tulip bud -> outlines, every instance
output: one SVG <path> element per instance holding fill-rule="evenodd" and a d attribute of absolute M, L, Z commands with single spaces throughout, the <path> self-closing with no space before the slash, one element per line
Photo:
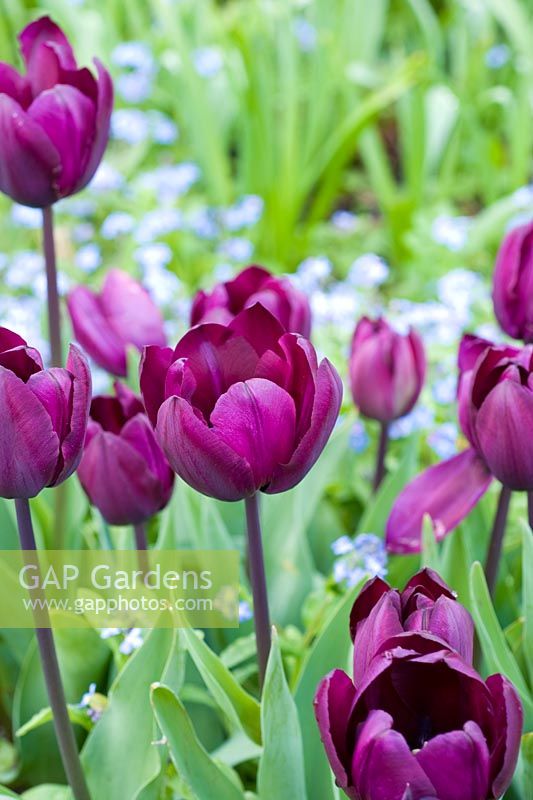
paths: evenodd
<path fill-rule="evenodd" d="M 494 346 L 487 349 L 479 360 L 472 376 L 468 407 L 470 432 L 476 448 L 495 477 L 510 489 L 520 491 L 533 491 L 533 450 L 531 446 L 530 433 L 533 428 L 533 346 L 527 346 L 520 350 L 515 348 Z"/>
<path fill-rule="evenodd" d="M 79 286 L 71 291 L 67 299 L 68 309 L 76 339 L 95 363 L 116 376 L 123 377 L 127 376 L 127 347 L 133 344 L 140 352 L 145 345 L 155 344 L 163 346 L 166 342 L 162 315 L 144 288 L 126 273 L 115 268 L 107 273 L 101 292 L 97 294 L 84 286 Z"/>
<path fill-rule="evenodd" d="M 43 488 L 58 485 L 74 472 L 81 458 L 87 423 L 91 391 L 91 377 L 86 359 L 78 349 L 71 345 L 65 368 L 44 369 L 40 354 L 15 333 L 5 328 L 0 328 L 0 462 L 0 496 L 6 498 L 30 498 L 38 494 Z"/>
<path fill-rule="evenodd" d="M 141 389 L 146 408 L 161 444 L 173 469 L 196 490 L 222 500 L 240 500 L 260 490 L 270 493 L 285 491 L 298 483 L 311 468 L 324 448 L 337 418 L 341 402 L 342 386 L 338 374 L 327 359 L 318 364 L 314 348 L 307 340 L 293 333 L 286 333 L 277 319 L 259 303 L 237 315 L 227 326 L 211 323 L 197 325 L 185 335 L 175 348 L 146 347 L 141 364 Z"/>
<path fill-rule="evenodd" d="M 199 291 L 194 300 L 191 311 L 191 325 L 207 322 L 227 324 L 241 311 L 258 303 L 264 306 L 279 321 L 286 331 L 300 334 L 309 339 L 311 328 L 311 310 L 306 296 L 293 285 L 288 278 L 282 278 L 274 276 L 261 266 L 250 266 L 242 271 L 235 279 L 215 286 L 211 293 Z"/>
<path fill-rule="evenodd" d="M 416 332 L 412 331 L 405 335 L 398 333 L 382 318 L 373 321 L 364 316 L 359 322 L 353 335 L 349 367 L 350 384 L 354 402 L 364 416 L 386 423 L 405 415 L 414 407 L 422 389 L 426 371 L 426 360 L 422 341 Z"/>
<path fill-rule="evenodd" d="M 96 506 L 108 523 L 115 525 L 139 524 L 146 521 L 168 504 L 172 493 L 174 476 L 157 441 L 140 399 L 125 386 L 115 383 L 116 396 L 97 396 L 92 400 L 84 452 L 78 470 L 78 477 L 92 504 Z"/>
<path fill-rule="evenodd" d="M 497 257 L 493 285 L 493 298 L 495 314 L 503 330 L 513 338 L 523 340 L 527 343 L 533 343 L 533 220 L 527 224 L 512 229 L 504 238 Z"/>
<path fill-rule="evenodd" d="M 43 17 L 24 28 L 19 37 L 26 75 L 21 75 L 10 65 L 0 62 L 0 190 L 19 203 L 38 208 L 49 206 L 61 198 L 80 191 L 92 178 L 102 158 L 108 140 L 113 99 L 113 89 L 110 76 L 99 61 L 95 60 L 97 78 L 86 68 L 78 69 L 70 43 L 60 28 L 48 17 Z"/>
<path fill-rule="evenodd" d="M 501 797 L 510 784 L 518 758 L 522 725 L 522 708 L 514 687 L 504 676 L 497 674 L 484 680 L 456 654 L 433 640 L 416 634 L 390 641 L 390 649 L 376 656 L 356 689 L 348 676 L 340 670 L 333 671 L 320 683 L 315 700 L 315 712 L 323 743 L 338 785 L 353 800 L 405 800 L 407 787 L 414 798 L 432 800 L 490 800 Z"/>
<path fill-rule="evenodd" d="M 363 677 L 369 664 L 376 654 L 386 648 L 388 639 L 407 632 L 425 632 L 442 640 L 443 644 L 457 651 L 467 662 L 472 663 L 474 630 L 473 622 L 468 612 L 456 599 L 454 594 L 435 572 L 429 569 L 424 569 L 413 577 L 407 584 L 403 592 L 391 589 L 387 582 L 375 577 L 364 586 L 354 604 L 350 617 L 350 629 L 354 647 L 354 680 L 357 685 Z"/>

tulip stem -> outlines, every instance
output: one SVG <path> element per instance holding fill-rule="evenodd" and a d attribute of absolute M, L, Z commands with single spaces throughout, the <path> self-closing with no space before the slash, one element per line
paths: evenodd
<path fill-rule="evenodd" d="M 68 714 L 65 695 L 52 631 L 47 610 L 40 610 L 35 630 L 46 685 L 58 744 L 65 772 L 75 800 L 91 800 L 79 756 L 73 729 Z M 37 548 L 32 524 L 30 507 L 27 499 L 15 499 L 15 503 L 21 548 L 25 552 L 30 551 L 34 552 Z M 44 623 L 47 627 L 39 627 Z"/>
<path fill-rule="evenodd" d="M 383 421 L 381 424 L 379 441 L 376 461 L 375 476 L 374 474 L 373 489 L 374 493 L 378 490 L 386 474 L 386 470 L 385 461 L 388 448 L 389 438 L 389 423 Z"/>
<path fill-rule="evenodd" d="M 255 627 L 260 686 L 263 687 L 271 644 L 271 632 L 266 581 L 258 499 L 258 495 L 254 495 L 245 499 L 248 542 L 248 560 L 253 598 Z"/>
<path fill-rule="evenodd" d="M 148 544 L 146 532 L 146 528 L 144 523 L 139 523 L 134 526 L 134 531 L 136 548 L 138 555 L 139 567 L 145 575 L 149 569 L 149 564 L 147 554 L 148 548 Z"/>
<path fill-rule="evenodd" d="M 493 525 L 489 547 L 485 567 L 485 574 L 488 588 L 492 597 L 495 591 L 502 548 L 506 527 L 512 492 L 509 488 L 502 486 L 501 489 Z"/>
<path fill-rule="evenodd" d="M 533 533 L 533 491 L 529 491 L 531 492 L 528 492 L 528 515 L 529 525 Z"/>
<path fill-rule="evenodd" d="M 53 210 L 50 206 L 43 209 L 43 246 L 46 270 L 47 288 L 48 320 L 49 334 L 51 353 L 51 366 L 58 367 L 62 366 L 62 349 L 60 309 L 57 278 L 56 258 L 54 238 L 53 217 Z"/>

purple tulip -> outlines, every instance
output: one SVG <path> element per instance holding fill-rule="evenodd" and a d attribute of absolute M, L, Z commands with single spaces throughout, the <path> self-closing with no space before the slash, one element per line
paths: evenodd
<path fill-rule="evenodd" d="M 172 493 L 174 476 L 157 441 L 141 400 L 131 390 L 117 382 L 115 386 L 116 396 L 97 396 L 92 400 L 84 452 L 78 470 L 78 477 L 92 504 L 98 508 L 108 523 L 115 525 L 139 524 L 146 521 L 168 504 Z"/>
<path fill-rule="evenodd" d="M 520 491 L 533 491 L 533 451 L 530 434 L 533 429 L 533 344 L 520 349 L 493 346 L 485 350 L 479 359 L 471 379 L 468 410 L 469 414 L 469 431 L 471 440 L 485 461 L 492 474 L 508 489 Z"/>
<path fill-rule="evenodd" d="M 351 800 L 492 800 L 500 798 L 510 784 L 518 758 L 522 725 L 522 708 L 514 687 L 503 675 L 495 674 L 485 681 L 457 654 L 432 637 L 415 633 L 402 633 L 385 641 L 356 686 L 344 672 L 336 669 L 320 683 L 315 700 L 315 712 L 325 750 L 338 784 Z"/>
<path fill-rule="evenodd" d="M 258 490 L 274 494 L 295 486 L 312 467 L 326 444 L 338 415 L 342 394 L 342 384 L 336 371 L 326 359 L 318 365 L 314 347 L 304 338 L 285 331 L 277 319 L 259 304 L 240 313 L 227 326 L 211 323 L 195 326 L 183 337 L 175 348 L 146 347 L 141 364 L 141 389 L 147 411 L 171 466 L 192 487 L 205 494 L 223 500 L 234 501 L 251 496 Z"/>
<path fill-rule="evenodd" d="M 462 339 L 459 352 L 458 416 L 463 432 L 472 446 L 451 458 L 429 468 L 408 484 L 397 497 L 388 519 L 386 529 L 387 550 L 394 553 L 405 553 L 420 552 L 422 544 L 422 531 L 423 519 L 426 514 L 431 518 L 436 539 L 440 541 L 463 520 L 490 487 L 493 476 L 471 430 L 470 400 L 475 369 L 483 354 L 493 344 L 487 340 L 468 335 Z"/>
<path fill-rule="evenodd" d="M 495 314 L 503 330 L 515 339 L 521 339 L 528 343 L 533 343 L 533 220 L 527 224 L 515 228 L 508 233 L 504 239 L 497 257 L 493 286 L 493 297 Z"/>
<path fill-rule="evenodd" d="M 127 347 L 133 344 L 140 352 L 144 346 L 153 344 L 163 346 L 167 343 L 162 315 L 145 289 L 128 274 L 117 269 L 112 269 L 107 273 L 101 292 L 97 294 L 84 286 L 79 286 L 71 291 L 67 299 L 68 309 L 76 339 L 88 354 L 97 364 L 116 376 L 123 377 L 127 376 Z"/>
<path fill-rule="evenodd" d="M 373 657 L 380 651 L 383 642 L 402 633 L 412 631 L 422 631 L 441 640 L 443 644 L 457 651 L 467 663 L 472 663 L 473 653 L 474 625 L 469 613 L 456 599 L 455 595 L 436 573 L 429 569 L 424 569 L 412 578 L 401 593 L 393 589 L 384 581 L 377 577 L 368 582 L 361 591 L 353 606 L 350 618 L 350 629 L 354 647 L 354 682 L 359 685 Z"/>
<path fill-rule="evenodd" d="M 227 324 L 241 311 L 259 303 L 271 312 L 278 320 L 286 331 L 298 333 L 305 338 L 309 338 L 311 329 L 311 312 L 308 300 L 287 278 L 276 277 L 262 267 L 253 265 L 246 268 L 234 279 L 217 285 L 210 293 L 199 291 L 194 300 L 191 311 L 191 325 L 208 322 Z"/>
<path fill-rule="evenodd" d="M 95 60 L 97 78 L 86 68 L 78 69 L 70 43 L 60 28 L 48 17 L 43 17 L 24 28 L 19 37 L 22 55 L 26 68 L 26 75 L 20 75 L 10 64 L 0 63 L 0 137 L 2 144 L 0 155 L 0 190 L 16 201 L 28 206 L 43 208 L 82 189 L 92 178 L 100 162 L 107 144 L 113 100 L 113 89 L 110 76 L 99 61 Z"/>
<path fill-rule="evenodd" d="M 39 352 L 30 346 L 17 334 L 5 328 L 0 329 L 0 496 L 6 498 L 28 498 L 36 496 L 43 488 L 59 485 L 74 472 L 81 458 L 87 423 L 91 391 L 91 377 L 86 359 L 76 347 L 71 345 L 65 368 L 53 368 L 45 370 Z"/>
<path fill-rule="evenodd" d="M 356 326 L 352 341 L 349 365 L 350 384 L 354 402 L 364 416 L 386 423 L 405 415 L 413 408 L 422 390 L 426 371 L 426 359 L 423 344 L 417 333 L 411 330 L 406 336 L 397 332 L 382 318 L 375 320 L 363 317 Z"/>

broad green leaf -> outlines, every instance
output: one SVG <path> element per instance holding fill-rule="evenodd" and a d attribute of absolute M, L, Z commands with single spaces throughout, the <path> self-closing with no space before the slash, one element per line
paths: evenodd
<path fill-rule="evenodd" d="M 209 755 L 198 739 L 186 710 L 178 698 L 165 686 L 158 684 L 152 687 L 152 703 L 156 718 L 163 734 L 168 742 L 171 757 L 180 776 L 190 787 L 198 800 L 243 800 L 244 794 L 235 781 L 229 776 L 227 771 L 217 764 Z"/>
<path fill-rule="evenodd" d="M 522 571 L 523 589 L 524 647 L 524 653 L 530 681 L 530 685 L 533 686 L 533 538 L 528 524 L 524 524 L 523 529 Z"/>
<path fill-rule="evenodd" d="M 296 684 L 295 699 L 298 711 L 303 740 L 308 800 L 333 800 L 331 770 L 320 737 L 313 710 L 313 702 L 317 687 L 322 678 L 334 668 L 344 668 L 348 665 L 349 655 L 352 651 L 352 644 L 349 633 L 349 617 L 351 608 L 362 584 L 359 584 L 347 593 L 332 612 L 322 631 L 307 656 Z"/>
<path fill-rule="evenodd" d="M 261 718 L 263 741 L 263 753 L 259 765 L 257 785 L 260 800 L 269 800 L 273 798 L 296 798 L 306 800 L 305 776 L 303 755 L 302 736 L 296 706 L 286 681 L 277 634 L 273 628 L 272 643 L 264 684 L 261 707 Z"/>
<path fill-rule="evenodd" d="M 458 599 L 469 611 L 471 608 L 469 578 L 469 567 L 473 560 L 470 556 L 463 527 L 459 527 L 444 539 L 441 556 L 441 576 L 453 590 L 457 593 Z"/>
<path fill-rule="evenodd" d="M 70 789 L 66 786 L 45 784 L 31 789 L 25 792 L 22 796 L 23 800 L 71 800 L 72 796 Z"/>
<path fill-rule="evenodd" d="M 67 702 L 77 704 L 93 682 L 99 686 L 104 685 L 109 667 L 110 653 L 108 646 L 95 631 L 88 629 L 56 629 L 54 635 Z M 27 784 L 60 783 L 65 780 L 53 725 L 49 723 L 27 733 L 17 744 L 21 757 L 21 778 Z M 50 704 L 43 678 L 38 651 L 34 640 L 29 649 L 21 670 L 13 701 L 13 729 L 18 730 L 36 714 Z M 80 746 L 86 733 L 78 727 L 75 732 Z"/>
<path fill-rule="evenodd" d="M 432 519 L 428 514 L 424 514 L 422 529 L 422 557 L 421 566 L 428 567 L 434 570 L 440 574 L 441 570 L 440 558 L 438 545 L 435 534 Z"/>
<path fill-rule="evenodd" d="M 89 736 L 82 754 L 82 759 L 92 797 L 110 800 L 134 800 L 143 788 L 155 780 L 161 769 L 161 762 L 158 750 L 152 743 L 157 737 L 150 701 L 150 685 L 162 679 L 172 654 L 175 641 L 175 633 L 170 629 L 161 628 L 152 630 L 142 646 L 129 660 L 110 690 L 108 708 Z"/>
<path fill-rule="evenodd" d="M 211 754 L 213 758 L 226 764 L 233 767 L 246 761 L 253 760 L 259 758 L 262 753 L 262 747 L 251 741 L 241 730 L 233 736 L 225 741 L 218 749 Z"/>
<path fill-rule="evenodd" d="M 359 523 L 357 533 L 369 532 L 379 536 L 384 535 L 387 520 L 394 502 L 400 492 L 404 487 L 417 473 L 419 456 L 419 436 L 415 434 L 405 443 L 405 448 L 397 468 L 386 476 L 380 488 L 367 507 Z"/>
<path fill-rule="evenodd" d="M 20 738 L 35 729 L 40 727 L 45 724 L 53 721 L 53 714 L 50 707 L 46 707 L 37 712 L 33 717 L 16 731 L 15 735 Z M 80 726 L 89 732 L 93 728 L 93 724 L 87 715 L 84 709 L 74 705 L 68 704 L 68 713 L 71 722 Z"/>
<path fill-rule="evenodd" d="M 195 631 L 186 627 L 182 632 L 184 641 L 196 666 L 213 697 L 234 727 L 243 729 L 252 740 L 259 744 L 261 743 L 260 707 L 258 702 L 244 690 L 221 660 L 205 643 Z"/>
<path fill-rule="evenodd" d="M 521 780 L 523 791 L 523 796 L 524 800 L 533 800 L 533 733 L 529 732 L 522 736 L 520 760 L 521 772 Z"/>
<path fill-rule="evenodd" d="M 524 707 L 526 719 L 530 718 L 533 713 L 533 702 L 528 687 L 516 661 L 511 652 L 493 607 L 481 564 L 477 562 L 471 567 L 471 592 L 473 608 L 472 609 L 477 631 L 481 641 L 483 652 L 491 672 L 501 672 L 512 681 L 521 696 Z"/>
<path fill-rule="evenodd" d="M 9 798 L 19 798 L 20 796 L 12 792 L 8 789 L 6 787 L 0 786 L 0 800 L 6 800 Z"/>

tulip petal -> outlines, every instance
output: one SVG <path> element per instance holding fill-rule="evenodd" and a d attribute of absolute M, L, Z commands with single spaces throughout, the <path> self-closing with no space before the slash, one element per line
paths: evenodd
<path fill-rule="evenodd" d="M 26 383 L 32 375 L 43 370 L 43 366 L 41 357 L 38 351 L 33 348 L 25 346 L 16 346 L 11 349 L 0 352 L 0 365 L 10 370 Z"/>
<path fill-rule="evenodd" d="M 32 101 L 31 89 L 26 78 L 10 65 L 5 63 L 0 63 L 0 94 L 6 94 L 12 98 L 25 110 Z"/>
<path fill-rule="evenodd" d="M 413 800 L 420 800 L 427 798 L 438 798 L 433 785 L 415 758 L 403 736 L 398 732 L 390 728 L 392 717 L 382 712 L 371 712 L 367 720 L 361 727 L 352 763 L 352 773 L 355 785 L 360 797 L 369 798 L 373 800 L 403 800 L 405 791 L 409 787 Z"/>
<path fill-rule="evenodd" d="M 79 176 L 83 171 L 87 162 L 95 133 L 95 104 L 74 87 L 60 84 L 39 94 L 30 107 L 28 113 L 35 122 L 39 124 L 49 138 L 59 154 L 61 163 L 61 171 L 57 180 L 60 196 L 66 196 L 74 190 Z"/>
<path fill-rule="evenodd" d="M 27 385 L 42 404 L 52 421 L 53 427 L 61 443 L 69 430 L 72 399 L 73 378 L 64 368 L 51 368 L 34 373 L 28 380 Z"/>
<path fill-rule="evenodd" d="M 489 487 L 492 477 L 482 461 L 473 449 L 467 449 L 456 456 L 428 469 L 406 486 L 397 498 L 387 522 L 386 539 L 388 551 L 395 553 L 420 552 L 423 517 L 428 513 L 433 521 L 436 536 L 439 541 L 464 518 L 476 504 Z"/>
<path fill-rule="evenodd" d="M 533 391 L 511 380 L 502 380 L 485 398 L 475 420 L 476 435 L 484 457 L 493 474 L 508 488 L 518 491 L 533 491 L 533 449 L 526 432 L 533 430 Z"/>
<path fill-rule="evenodd" d="M 271 482 L 265 490 L 268 493 L 276 493 L 288 490 L 301 481 L 315 463 L 322 452 L 327 442 L 337 420 L 342 399 L 342 382 L 337 372 L 327 359 L 324 359 L 319 366 L 316 378 L 316 386 L 314 402 L 309 428 L 301 440 L 288 463 L 280 465 L 277 469 Z"/>
<path fill-rule="evenodd" d="M 95 58 L 95 63 L 98 77 L 96 109 L 96 131 L 92 144 L 92 148 L 84 172 L 81 176 L 75 188 L 75 192 L 84 187 L 93 177 L 100 163 L 107 145 L 109 137 L 111 116 L 113 108 L 113 84 L 110 76 L 99 60 Z"/>
<path fill-rule="evenodd" d="M 380 577 L 376 576 L 365 583 L 354 603 L 350 615 L 350 632 L 352 643 L 355 639 L 358 625 L 367 618 L 374 607 L 380 599 L 386 592 L 391 591 L 389 584 L 382 580 Z"/>
<path fill-rule="evenodd" d="M 174 396 L 167 399 L 159 409 L 156 431 L 160 442 L 171 466 L 187 483 L 201 493 L 221 500 L 232 501 L 240 500 L 255 493 L 255 485 L 250 465 L 231 448 L 203 421 L 199 419 L 191 405 L 184 399 Z"/>
<path fill-rule="evenodd" d="M 109 324 L 122 342 L 135 345 L 139 350 L 148 345 L 166 346 L 166 339 L 162 315 L 145 289 L 127 273 L 117 269 L 112 269 L 107 273 L 100 296 L 100 304 L 104 315 L 107 319 Z"/>
<path fill-rule="evenodd" d="M 218 399 L 210 418 L 213 429 L 223 441 L 250 464 L 254 477 L 255 486 L 258 490 L 268 484 L 277 465 L 288 461 L 294 449 L 296 418 L 295 404 L 292 398 L 286 391 L 270 381 L 258 377 L 250 380 L 234 384 Z"/>
<path fill-rule="evenodd" d="M 173 474 L 156 439 L 155 434 L 146 416 L 141 413 L 129 420 L 125 425 L 121 433 L 122 439 L 130 444 L 141 456 L 144 460 L 146 465 L 155 476 L 168 493 L 165 503 L 168 501 L 174 478 Z"/>
<path fill-rule="evenodd" d="M 441 595 L 434 604 L 427 608 L 423 608 L 412 613 L 405 622 L 405 631 L 427 631 L 441 639 L 460 654 L 467 663 L 472 663 L 473 657 L 474 629 L 473 621 L 469 613 L 460 603 Z"/>
<path fill-rule="evenodd" d="M 19 39 L 22 55 L 28 71 L 31 70 L 43 44 L 52 45 L 60 58 L 61 66 L 66 69 L 76 69 L 75 57 L 69 41 L 59 26 L 55 24 L 49 16 L 44 16 L 27 25 L 19 35 Z"/>
<path fill-rule="evenodd" d="M 28 386 L 12 372 L 0 366 L 0 417 L 2 421 L 0 431 L 0 496 L 6 498 L 29 498 L 38 494 L 52 480 L 59 454 L 59 439 L 53 428 L 52 421 L 44 407 Z"/>
<path fill-rule="evenodd" d="M 401 616 L 400 598 L 398 592 L 387 592 L 378 601 L 376 605 L 370 612 L 367 619 L 358 626 L 354 642 L 353 665 L 354 682 L 356 686 L 360 684 L 370 663 L 385 641 L 404 632 Z"/>
<path fill-rule="evenodd" d="M 55 478 L 53 485 L 57 485 L 67 479 L 76 469 L 82 456 L 85 434 L 88 420 L 92 390 L 92 380 L 89 366 L 85 357 L 76 346 L 70 345 L 66 365 L 66 369 L 73 377 L 70 411 L 70 424 L 68 432 L 61 444 L 61 450 L 63 461 L 63 468 Z"/>
<path fill-rule="evenodd" d="M 86 287 L 79 286 L 70 292 L 67 299 L 67 305 L 76 339 L 82 347 L 98 365 L 115 375 L 125 377 L 127 373 L 126 355 L 124 343 L 120 340 L 116 332 L 112 329 L 103 313 L 98 297 Z"/>
<path fill-rule="evenodd" d="M 40 125 L 25 112 L 17 102 L 7 95 L 0 93 L 0 140 L 2 144 L 2 158 L 0 158 L 0 190 L 16 201 L 28 206 L 42 208 L 55 202 L 58 198 L 58 188 L 57 183 L 61 170 L 60 158 L 57 150 Z"/>
<path fill-rule="evenodd" d="M 173 350 L 169 347 L 160 347 L 154 345 L 143 348 L 140 366 L 140 387 L 146 412 L 153 426 L 155 427 L 159 409 L 165 399 L 165 386 L 167 373 L 174 360 Z"/>
<path fill-rule="evenodd" d="M 277 343 L 286 331 L 278 320 L 265 308 L 257 302 L 253 307 L 248 308 L 239 313 L 228 326 L 234 333 L 245 338 L 260 356 L 267 350 L 275 349 Z"/>
<path fill-rule="evenodd" d="M 350 757 L 347 748 L 347 734 L 350 710 L 355 696 L 355 688 L 349 677 L 341 670 L 334 670 L 325 677 L 319 684 L 314 701 L 315 714 L 323 744 L 330 764 L 339 786 L 351 797 L 356 797 L 348 791 L 351 781 L 349 774 Z"/>
<path fill-rule="evenodd" d="M 519 697 L 514 687 L 508 679 L 502 675 L 496 674 L 489 677 L 486 682 L 492 696 L 495 719 L 494 729 L 498 737 L 492 748 L 491 767 L 492 790 L 494 797 L 499 797 L 504 794 L 512 779 L 516 767 L 520 746 L 523 723 L 523 711 Z"/>
<path fill-rule="evenodd" d="M 18 347 L 27 347 L 27 342 L 18 334 L 5 327 L 0 327 L 0 353 Z"/>
<path fill-rule="evenodd" d="M 416 755 L 416 759 L 434 786 L 439 800 L 486 800 L 489 784 L 489 754 L 486 739 L 476 722 L 467 722 L 462 731 L 458 730 L 436 736 L 426 743 Z"/>
<path fill-rule="evenodd" d="M 455 599 L 456 595 L 454 593 L 437 572 L 426 566 L 408 580 L 402 593 L 402 603 L 408 604 L 413 595 L 418 594 L 422 594 L 435 601 L 443 595 L 451 599 Z"/>
<path fill-rule="evenodd" d="M 227 282 L 225 286 L 229 301 L 229 308 L 235 314 L 243 309 L 249 297 L 260 290 L 263 285 L 271 278 L 271 274 L 263 267 L 256 265 L 252 265 L 242 270 L 233 280 Z"/>
<path fill-rule="evenodd" d="M 100 511 L 109 524 L 118 525 L 136 524 L 146 521 L 161 507 L 161 488 L 158 480 L 146 466 L 144 459 L 131 445 L 121 437 L 111 433 L 100 431 L 93 436 L 84 451 L 77 473 L 81 483 L 90 500 Z"/>

